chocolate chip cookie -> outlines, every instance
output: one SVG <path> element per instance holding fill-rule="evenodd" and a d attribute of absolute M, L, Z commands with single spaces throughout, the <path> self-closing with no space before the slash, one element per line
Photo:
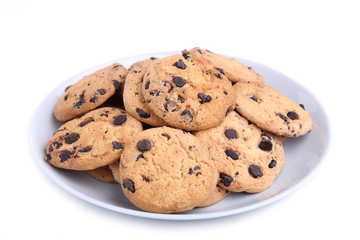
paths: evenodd
<path fill-rule="evenodd" d="M 202 146 L 199 140 L 190 133 L 180 130 L 167 127 L 158 127 L 149 129 L 135 135 L 128 144 L 121 156 L 120 165 L 120 175 L 121 183 L 125 196 L 136 206 L 146 211 L 161 213 L 169 213 L 186 211 L 198 206 L 206 200 L 215 191 L 218 173 L 214 167 L 206 147 Z"/>
<path fill-rule="evenodd" d="M 259 83 L 236 83 L 234 86 L 237 96 L 237 100 L 236 109 L 239 113 L 250 121 L 254 123 L 259 127 L 275 134 L 288 137 L 298 137 L 307 133 L 311 130 L 313 125 L 311 116 L 305 109 L 304 105 L 296 103 L 275 89 L 267 85 Z"/>
<path fill-rule="evenodd" d="M 222 71 L 230 81 L 235 82 L 259 82 L 264 83 L 264 78 L 251 67 L 246 66 L 242 63 L 235 59 L 212 52 L 208 50 L 201 49 L 197 47 L 188 51 L 183 49 L 182 53 L 185 58 L 191 57 L 195 62 L 202 62 L 206 61 L 211 63 L 214 66 Z"/>
<path fill-rule="evenodd" d="M 124 84 L 124 91 L 123 95 L 124 105 L 127 112 L 140 121 L 148 124 L 152 126 L 163 126 L 167 125 L 165 121 L 153 114 L 149 107 L 148 107 L 141 90 L 142 85 L 144 76 L 149 66 L 159 60 L 153 58 L 134 63 L 130 68 Z"/>
<path fill-rule="evenodd" d="M 127 69 L 118 63 L 115 63 L 86 76 L 73 85 L 66 88 L 64 94 L 58 101 L 54 109 L 54 116 L 60 121 L 66 121 L 72 119 L 98 107 L 102 104 L 114 94 L 116 90 L 121 88 L 127 74 Z"/>
<path fill-rule="evenodd" d="M 124 148 L 126 141 L 133 135 L 138 132 L 142 131 L 142 124 L 123 110 L 109 107 L 104 107 L 92 111 L 78 118 L 68 121 L 59 128 L 48 142 L 46 146 L 46 160 L 51 164 L 56 167 L 75 170 L 92 170 L 112 163 L 118 160 Z"/>
<path fill-rule="evenodd" d="M 105 166 L 91 170 L 84 171 L 88 174 L 98 180 L 103 182 L 110 183 L 117 183 L 110 168 L 109 169 L 109 165 Z"/>
<path fill-rule="evenodd" d="M 271 185 L 285 165 L 285 158 L 282 143 L 282 139 L 268 132 L 262 130 L 235 112 L 231 112 L 220 125 L 214 128 L 196 132 L 193 134 L 207 145 L 211 156 L 216 163 L 219 173 L 218 183 L 221 187 L 234 192 L 240 192 L 245 191 L 251 193 L 261 192 Z"/>
<path fill-rule="evenodd" d="M 211 66 L 203 67 L 204 66 L 187 60 L 180 55 L 175 55 L 161 59 L 150 66 L 145 75 L 142 87 L 142 92 L 147 104 L 153 113 L 164 120 L 167 124 L 173 127 L 186 130 L 200 130 L 210 128 L 215 126 L 222 122 L 229 108 L 234 106 L 235 93 L 230 81 L 226 77 L 222 71 Z"/>

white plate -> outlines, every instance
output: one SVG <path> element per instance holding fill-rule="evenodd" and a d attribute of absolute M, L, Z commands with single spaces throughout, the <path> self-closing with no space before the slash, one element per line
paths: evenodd
<path fill-rule="evenodd" d="M 67 191 L 84 200 L 101 207 L 120 213 L 148 218 L 174 220 L 191 220 L 215 218 L 237 214 L 258 208 L 276 201 L 297 189 L 314 171 L 324 157 L 329 144 L 330 132 L 325 112 L 320 104 L 308 90 L 290 78 L 264 65 L 243 59 L 238 59 L 245 64 L 252 67 L 264 77 L 267 84 L 275 88 L 296 102 L 304 104 L 307 110 L 311 115 L 314 123 L 314 127 L 311 133 L 299 138 L 285 140 L 284 145 L 286 160 L 286 166 L 271 186 L 263 192 L 257 194 L 237 193 L 231 193 L 223 200 L 209 207 L 195 209 L 184 213 L 170 214 L 158 214 L 145 212 L 132 205 L 123 194 L 120 185 L 103 183 L 82 172 L 70 171 L 54 168 L 44 160 L 45 145 L 60 124 L 54 117 L 53 108 L 67 86 L 76 82 L 84 76 L 91 73 L 100 68 L 113 63 L 109 62 L 87 70 L 72 77 L 51 92 L 42 102 L 34 114 L 30 127 L 30 143 L 35 159 L 45 173 L 56 183 Z M 157 53 L 114 60 L 127 67 L 137 61 L 152 57 L 164 57 L 178 53 Z"/>

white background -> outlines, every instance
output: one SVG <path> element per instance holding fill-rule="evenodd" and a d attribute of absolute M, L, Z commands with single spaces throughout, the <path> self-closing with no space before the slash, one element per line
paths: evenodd
<path fill-rule="evenodd" d="M 355 1 L 198 1 L 194 0 L 168 1 L 30 1 L 2 1 L 0 3 L 0 102 L 1 106 L 0 157 L 1 164 L 0 177 L 0 239 L 152 239 L 195 239 L 199 238 L 230 239 L 360 239 L 359 229 L 360 201 L 359 192 L 360 156 L 359 111 L 360 19 L 359 8 Z M 151 52 L 178 51 L 198 46 L 220 53 L 260 62 L 284 73 L 308 88 L 325 107 L 332 129 L 331 147 L 323 163 L 314 176 L 297 191 L 283 200 L 250 212 L 234 216 L 204 221 L 172 222 L 144 219 L 123 215 L 99 208 L 74 197 L 53 183 L 41 170 L 33 158 L 29 149 L 28 134 L 29 121 L 37 106 L 48 93 L 68 78 L 81 71 L 114 59 Z"/>

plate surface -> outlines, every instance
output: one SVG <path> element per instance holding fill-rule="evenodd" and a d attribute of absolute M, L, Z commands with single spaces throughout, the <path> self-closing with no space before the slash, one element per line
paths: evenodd
<path fill-rule="evenodd" d="M 156 53 L 119 59 L 84 71 L 72 77 L 51 92 L 42 102 L 34 113 L 30 126 L 29 133 L 31 149 L 35 159 L 47 176 L 64 189 L 76 196 L 95 205 L 120 213 L 147 218 L 174 220 L 192 220 L 222 217 L 249 211 L 271 203 L 284 197 L 298 188 L 305 180 L 309 178 L 324 157 L 329 145 L 330 135 L 329 125 L 324 110 L 314 96 L 307 89 L 288 77 L 275 70 L 261 64 L 243 59 L 236 58 L 246 65 L 251 67 L 265 77 L 265 82 L 296 102 L 304 104 L 307 111 L 311 114 L 314 124 L 313 130 L 308 134 L 302 137 L 294 139 L 285 139 L 284 146 L 286 161 L 286 166 L 271 186 L 263 192 L 257 194 L 237 193 L 231 193 L 223 200 L 211 206 L 203 208 L 197 208 L 184 213 L 170 214 L 158 214 L 145 212 L 137 208 L 129 202 L 123 194 L 120 185 L 103 183 L 82 172 L 70 171 L 54 168 L 44 160 L 45 150 L 45 145 L 52 135 L 61 124 L 54 118 L 53 111 L 54 106 L 63 93 L 66 87 L 98 69 L 108 65 L 114 62 L 118 62 L 128 68 L 134 62 L 151 57 L 163 57 L 179 53 L 170 52 L 166 53 Z"/>

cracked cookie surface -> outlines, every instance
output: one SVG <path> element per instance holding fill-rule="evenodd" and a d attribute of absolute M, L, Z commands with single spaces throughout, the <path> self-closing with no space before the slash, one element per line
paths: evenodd
<path fill-rule="evenodd" d="M 296 103 L 275 89 L 267 85 L 259 83 L 236 83 L 234 87 L 237 97 L 235 110 L 250 121 L 254 123 L 259 127 L 275 134 L 287 137 L 298 137 L 307 133 L 311 130 L 313 125 L 312 118 L 303 105 Z"/>
<path fill-rule="evenodd" d="M 206 148 L 202 146 L 198 139 L 191 134 L 180 130 L 167 127 L 160 127 L 146 130 L 136 135 L 129 143 L 121 156 L 120 164 L 120 178 L 122 187 L 125 195 L 136 206 L 146 211 L 161 213 L 183 212 L 191 209 L 199 205 L 207 199 L 215 191 L 218 173 L 215 168 Z"/>
<path fill-rule="evenodd" d="M 138 132 L 142 131 L 142 124 L 123 110 L 117 108 L 107 107 L 103 107 L 92 111 L 78 118 L 68 121 L 59 128 L 48 142 L 46 146 L 46 160 L 51 164 L 56 167 L 75 170 L 92 170 L 109 164 L 118 160 L 124 148 L 125 144 L 131 136 Z"/>
<path fill-rule="evenodd" d="M 228 109 L 234 106 L 236 97 L 231 83 L 220 70 L 205 64 L 195 64 L 191 59 L 187 60 L 180 55 L 174 55 L 162 59 L 150 66 L 145 75 L 142 87 L 142 93 L 149 107 L 158 117 L 163 119 L 168 124 L 173 127 L 191 131 L 192 130 L 200 130 L 210 128 L 215 126 L 222 122 Z"/>
<path fill-rule="evenodd" d="M 245 191 L 251 193 L 261 192 L 271 185 L 274 180 L 283 168 L 285 164 L 285 158 L 282 144 L 283 138 L 262 130 L 241 116 L 234 111 L 229 113 L 222 124 L 214 128 L 196 132 L 193 134 L 197 137 L 208 147 L 210 154 L 214 161 L 219 172 L 218 181 L 218 185 L 230 191 L 237 192 Z"/>
<path fill-rule="evenodd" d="M 110 65 L 84 77 L 76 83 L 66 88 L 64 93 L 57 103 L 54 109 L 54 116 L 60 121 L 66 121 L 72 119 L 98 107 L 108 99 L 114 95 L 115 91 L 122 87 L 128 70 L 118 63 Z"/>

